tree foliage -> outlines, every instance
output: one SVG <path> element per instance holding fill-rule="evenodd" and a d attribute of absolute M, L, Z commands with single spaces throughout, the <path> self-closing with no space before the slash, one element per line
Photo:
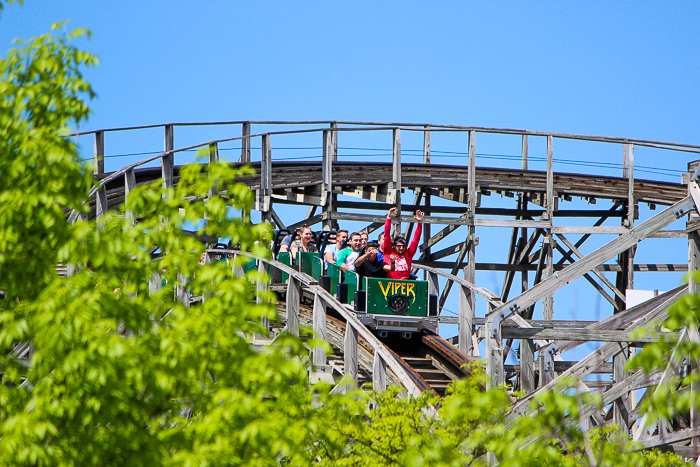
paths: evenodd
<path fill-rule="evenodd" d="M 476 366 L 472 371 L 473 377 L 454 383 L 448 396 L 442 401 L 426 394 L 415 398 L 397 398 L 397 390 L 354 398 L 354 404 L 343 401 L 343 410 L 338 410 L 338 400 L 321 409 L 330 411 L 326 418 L 333 421 L 326 433 L 327 438 L 314 444 L 322 465 L 355 466 L 484 466 L 496 464 L 506 467 L 569 466 L 625 466 L 656 467 L 685 465 L 677 455 L 657 452 L 642 452 L 614 427 L 592 430 L 590 437 L 576 425 L 581 401 L 577 396 L 551 392 L 542 394 L 533 399 L 533 415 L 522 416 L 509 423 L 506 417 L 511 405 L 511 398 L 503 387 L 484 391 L 485 373 Z"/>
<path fill-rule="evenodd" d="M 232 182 L 241 172 L 220 164 L 203 174 L 200 164 L 181 170 L 178 188 L 141 187 L 131 195 L 126 206 L 139 218 L 135 226 L 121 214 L 111 212 L 99 221 L 68 223 L 66 213 L 71 209 L 85 212 L 84 200 L 93 183 L 85 166 L 80 162 L 74 142 L 62 136 L 89 114 L 86 99 L 95 95 L 79 69 L 96 63 L 96 58 L 66 43 L 81 30 L 66 37 L 47 35 L 21 45 L 2 62 L 0 133 L 0 288 L 6 294 L 1 302 L 0 348 L 3 384 L 0 388 L 0 458 L 5 465 L 263 465 L 302 453 L 309 430 L 305 422 L 313 394 L 307 390 L 307 352 L 300 339 L 281 334 L 274 345 L 258 350 L 250 345 L 250 335 L 267 332 L 259 325 L 262 316 L 276 317 L 268 294 L 262 304 L 255 304 L 254 282 L 267 280 L 254 271 L 236 278 L 224 264 L 197 265 L 203 244 L 183 231 L 183 225 L 209 219 L 197 234 L 228 238 L 259 257 L 267 256 L 268 226 L 253 226 L 228 214 L 229 207 L 249 211 L 253 197 L 246 187 Z M 189 308 L 175 298 L 174 287 L 184 287 L 194 295 L 207 297 L 205 303 Z M 29 368 L 11 352 L 19 342 L 31 342 L 33 349 Z M 55 269 L 58 262 L 79 267 L 72 277 L 59 278 Z M 166 285 L 159 293 L 149 294 L 149 280 L 162 274 Z M 221 194 L 204 202 L 203 196 L 216 183 Z M 155 261 L 151 255 L 155 249 L 162 253 Z"/>
<path fill-rule="evenodd" d="M 110 211 L 99 221 L 67 222 L 67 211 L 89 212 L 85 200 L 95 184 L 77 152 L 75 142 L 63 136 L 90 114 L 86 101 L 96 95 L 81 73 L 81 67 L 96 65 L 97 58 L 70 45 L 70 39 L 87 33 L 80 30 L 65 36 L 47 35 L 19 45 L 0 64 L 0 288 L 5 296 L 0 302 L 0 462 L 4 465 L 144 465 L 205 466 L 232 465 L 380 465 L 433 466 L 484 465 L 495 458 L 504 466 L 581 465 L 670 465 L 678 459 L 638 453 L 612 430 L 597 432 L 590 441 L 576 426 L 578 398 L 548 393 L 535 400 L 535 414 L 506 422 L 511 400 L 503 388 L 483 391 L 483 373 L 474 368 L 474 377 L 456 383 L 444 401 L 427 395 L 400 399 L 395 391 L 331 395 L 327 386 L 308 384 L 308 348 L 319 344 L 305 330 L 300 338 L 281 332 L 270 346 L 252 347 L 251 336 L 268 333 L 260 319 L 277 319 L 271 293 L 256 291 L 255 284 L 269 280 L 255 270 L 236 276 L 225 263 L 197 264 L 204 247 L 197 236 L 227 237 L 258 258 L 268 257 L 269 228 L 231 215 L 231 208 L 246 212 L 252 208 L 253 194 L 234 180 L 248 171 L 218 164 L 183 167 L 175 189 L 152 185 L 134 189 L 120 213 Z M 177 290 L 205 299 L 190 308 L 177 299 Z M 18 359 L 15 349 L 22 342 L 32 342 L 31 360 Z M 56 263 L 75 265 L 76 273 L 63 279 L 56 274 Z M 127 209 L 139 220 L 135 224 L 124 215 Z M 195 237 L 183 228 L 198 225 Z M 156 293 L 151 290 L 152 283 L 164 285 Z M 214 186 L 219 195 L 207 197 Z"/>

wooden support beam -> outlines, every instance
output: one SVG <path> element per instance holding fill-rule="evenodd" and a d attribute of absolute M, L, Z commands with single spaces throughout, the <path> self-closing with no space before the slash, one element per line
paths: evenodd
<path fill-rule="evenodd" d="M 621 350 L 619 343 L 613 342 L 609 342 L 604 344 L 563 373 L 543 387 L 539 388 L 537 392 L 550 390 L 559 390 L 559 384 L 564 380 L 576 379 L 580 380 L 598 368 L 601 364 L 606 362 Z M 667 309 L 685 293 L 685 289 L 681 289 L 674 293 L 670 293 L 643 317 L 635 321 L 626 328 L 627 332 L 647 325 L 654 320 L 663 320 L 667 315 Z M 533 393 L 518 400 L 514 405 L 508 417 L 509 423 L 517 416 L 529 412 L 529 401 L 537 393 Z M 517 314 L 512 317 L 517 319 Z"/>
<path fill-rule="evenodd" d="M 551 223 L 547 221 L 517 220 L 503 219 L 470 219 L 463 217 L 456 218 L 442 217 L 426 217 L 422 220 L 424 224 L 432 224 L 455 225 L 453 229 L 446 230 L 446 234 L 441 235 L 440 233 L 435 236 L 436 240 L 431 239 L 431 246 L 461 225 L 471 226 L 518 228 L 522 227 L 529 228 L 551 228 Z M 367 222 L 379 222 L 385 216 L 361 214 L 338 212 L 333 214 L 334 219 Z M 394 222 L 398 225 L 398 219 Z"/>
<path fill-rule="evenodd" d="M 590 238 L 591 233 L 585 233 L 575 244 L 576 248 L 579 248 L 584 242 Z M 608 218 L 608 213 L 605 213 L 602 217 L 595 222 L 594 227 L 598 227 L 602 225 Z M 557 264 L 557 265 L 561 265 L 565 263 L 570 258 L 573 253 L 573 250 L 567 254 L 563 256 Z M 617 204 L 611 208 L 610 213 L 617 212 Z M 552 233 L 565 235 L 563 232 L 557 232 L 555 231 Z"/>
<path fill-rule="evenodd" d="M 357 382 L 359 366 L 358 361 L 358 331 L 351 325 L 346 323 L 344 341 L 344 367 L 345 377 L 352 379 L 356 384 Z"/>
<path fill-rule="evenodd" d="M 459 297 L 458 337 L 458 345 L 460 350 L 468 356 L 473 356 L 472 336 L 474 327 L 473 323 L 475 316 L 475 295 L 473 291 L 464 285 L 458 284 Z M 465 280 L 473 282 L 473 278 L 468 277 L 467 268 L 464 271 Z"/>
<path fill-rule="evenodd" d="M 270 285 L 269 282 L 263 281 L 258 281 L 256 285 L 256 303 L 260 304 L 264 303 L 264 293 L 268 290 Z M 262 274 L 267 273 L 266 263 L 262 259 L 257 259 L 257 271 Z M 269 321 L 267 317 L 263 317 L 261 321 L 262 326 L 266 332 L 269 330 Z"/>
<path fill-rule="evenodd" d="M 543 281 L 524 293 L 500 307 L 496 312 L 509 308 L 514 305 L 522 309 L 530 306 L 567 284 L 623 251 L 629 248 L 659 230 L 667 226 L 690 211 L 694 205 L 690 197 L 687 197 L 673 205 L 603 246 L 597 249 L 572 265 L 563 270 L 558 274 Z"/>
<path fill-rule="evenodd" d="M 161 173 L 163 189 L 172 188 L 174 185 L 174 177 L 173 173 L 174 169 L 174 154 L 168 151 L 173 151 L 174 147 L 174 133 L 172 125 L 166 125 L 164 128 L 164 151 L 168 152 L 161 157 Z"/>
<path fill-rule="evenodd" d="M 94 163 L 93 173 L 98 174 L 102 174 L 105 172 L 104 161 L 104 131 L 98 131 L 94 133 L 94 150 L 93 165 Z"/>
<path fill-rule="evenodd" d="M 455 262 L 455 266 L 452 268 L 451 275 L 455 276 L 460 269 L 461 264 L 468 252 L 472 249 L 471 244 L 473 243 L 472 238 L 469 237 L 463 242 L 457 258 Z M 449 280 L 443 290 L 439 300 L 439 306 L 441 310 L 444 305 L 451 290 L 453 282 Z M 466 276 L 465 279 L 472 283 L 475 281 L 473 280 L 469 280 Z M 470 268 L 469 262 L 465 268 Z"/>
<path fill-rule="evenodd" d="M 536 380 L 534 355 L 536 348 L 535 343 L 529 339 L 521 339 L 519 351 L 520 355 L 519 370 L 520 368 L 520 391 L 522 391 L 526 394 L 530 394 L 535 390 L 537 380 Z"/>
<path fill-rule="evenodd" d="M 445 238 L 451 233 L 455 231 L 460 225 L 454 224 L 450 224 L 435 235 L 436 236 L 431 237 L 420 246 L 419 250 L 423 252 L 428 251 L 434 245 L 440 241 Z M 468 215 L 466 212 L 465 214 L 461 215 L 459 219 L 466 219 Z M 424 228 L 428 226 L 430 224 L 426 224 Z M 425 219 L 423 223 L 425 224 Z"/>
<path fill-rule="evenodd" d="M 320 202 L 322 211 L 329 214 L 323 221 L 324 228 L 332 229 L 334 224 L 333 213 L 334 209 L 333 200 L 333 190 L 332 175 L 334 155 L 333 140 L 333 133 L 338 134 L 329 130 L 322 131 L 323 139 L 322 177 L 321 186 L 321 198 Z"/>
<path fill-rule="evenodd" d="M 394 229 L 393 236 L 401 233 L 401 200 L 402 178 L 401 155 L 401 136 L 400 129 L 393 129 L 393 156 L 392 179 L 389 196 L 393 201 L 388 201 L 396 206 L 398 210 L 397 219 L 398 223 L 394 225 Z"/>
<path fill-rule="evenodd" d="M 436 273 L 425 270 L 426 280 L 428 283 L 428 293 L 431 295 L 439 295 L 439 285 L 438 276 Z M 439 310 L 439 314 L 442 312 Z"/>
<path fill-rule="evenodd" d="M 624 302 L 626 298 L 624 294 L 617 288 L 600 272 L 596 268 L 591 271 L 607 286 L 608 286 L 613 293 L 618 296 L 618 298 Z M 574 254 L 579 258 L 582 258 L 584 255 L 579 251 L 577 247 L 573 244 L 562 234 L 558 234 L 557 236 L 567 248 L 569 248 L 570 252 Z M 571 257 L 568 253 L 564 256 Z M 573 259 L 569 259 L 573 263 Z M 563 255 L 564 253 L 562 248 Z"/>
<path fill-rule="evenodd" d="M 547 327 L 543 328 L 532 328 L 502 327 L 501 332 L 502 338 L 527 339 L 560 340 L 587 342 L 613 342 L 624 343 L 633 342 L 637 344 L 652 343 L 664 339 L 677 339 L 681 334 L 672 332 L 661 332 L 637 337 L 631 341 L 629 335 L 629 331 L 589 329 L 555 329 Z M 543 322 L 550 323 L 549 319 Z"/>
<path fill-rule="evenodd" d="M 261 212 L 262 221 L 269 221 L 270 219 L 271 198 L 272 176 L 272 164 L 271 143 L 269 134 L 263 134 L 261 142 L 261 178 L 260 187 L 258 190 L 257 203 L 256 210 Z"/>
<path fill-rule="evenodd" d="M 546 211 L 547 219 L 552 221 L 554 213 L 554 191 L 553 168 L 553 136 L 547 135 L 547 170 L 546 193 Z M 553 262 L 554 240 L 550 229 L 545 235 L 543 247 L 546 257 L 546 267 L 543 272 L 543 278 L 545 280 L 553 276 Z M 554 316 L 553 307 L 553 294 L 548 294 L 543 299 L 542 311 L 543 315 L 543 320 L 553 320 Z"/>
<path fill-rule="evenodd" d="M 155 273 L 151 275 L 148 281 L 149 290 L 149 294 L 153 295 L 154 294 L 161 290 L 163 277 L 160 273 Z"/>
<path fill-rule="evenodd" d="M 124 182 L 125 202 L 129 195 L 136 185 L 134 169 L 133 168 L 128 170 L 124 174 Z M 133 213 L 127 209 L 125 213 L 127 220 L 133 224 L 135 221 Z"/>
<path fill-rule="evenodd" d="M 270 217 L 277 227 L 277 229 L 284 229 L 286 228 L 283 222 L 274 209 L 271 206 L 270 211 Z"/>
<path fill-rule="evenodd" d="M 645 374 L 643 370 L 639 370 L 621 381 L 616 383 L 613 381 L 611 386 L 604 390 L 601 395 L 602 406 L 607 406 L 625 394 L 642 388 L 649 376 Z M 599 410 L 597 399 L 581 408 L 581 415 L 585 418 L 589 417 Z M 606 366 L 611 364 L 600 364 L 601 371 Z M 628 417 L 627 422 L 634 421 L 632 417 Z M 612 368 L 611 369 L 605 372 L 610 372 Z"/>
<path fill-rule="evenodd" d="M 620 396 L 614 400 L 612 408 L 613 412 L 613 422 L 617 424 L 623 434 L 629 435 L 630 426 L 628 417 L 631 409 L 630 402 L 630 397 L 629 390 L 623 392 Z M 619 383 L 628 378 L 629 373 L 626 369 L 626 365 L 629 359 L 629 348 L 620 344 L 620 350 L 613 358 L 613 384 Z"/>
<path fill-rule="evenodd" d="M 473 327 L 473 320 L 475 316 L 475 298 L 474 290 L 460 286 L 460 326 L 458 331 L 460 348 L 464 348 L 467 355 L 474 355 L 478 353 L 474 348 L 472 339 Z M 476 132 L 472 130 L 469 134 L 468 165 L 467 182 L 468 202 L 467 219 L 475 222 L 476 210 L 479 198 L 476 186 L 476 161 L 475 136 Z M 476 283 L 476 264 L 475 251 L 477 242 L 475 225 L 469 225 L 468 233 L 463 252 L 458 256 L 453 275 L 455 275 L 466 253 L 468 260 L 467 265 L 464 269 L 464 280 L 470 283 Z M 505 374 L 496 374 L 494 369 L 492 373 L 492 384 L 496 385 L 501 384 L 505 381 Z M 491 348 L 492 341 L 487 340 L 486 355 L 494 359 L 500 349 Z M 448 287 L 452 282 L 448 282 Z"/>
<path fill-rule="evenodd" d="M 108 208 L 107 195 L 106 190 L 104 185 L 100 185 L 97 189 L 96 194 L 96 216 L 98 219 L 103 217 L 106 212 Z"/>
<path fill-rule="evenodd" d="M 242 135 L 241 144 L 241 155 L 239 161 L 242 163 L 251 163 L 251 141 L 250 137 L 251 133 L 251 122 L 243 122 L 242 126 L 241 137 Z"/>
<path fill-rule="evenodd" d="M 521 255 L 526 244 L 527 238 L 527 228 L 522 228 L 518 229 L 514 228 L 512 233 L 511 244 L 508 253 L 508 264 L 519 264 L 522 260 Z M 513 279 L 515 276 L 515 271 L 508 271 L 505 276 L 501 296 L 501 301 L 506 301 L 509 295 Z M 517 203 L 518 211 L 525 207 L 526 203 L 526 198 L 523 194 L 519 194 Z M 520 220 L 520 216 L 516 216 L 516 220 Z M 520 233 L 520 238 L 518 238 L 518 233 Z"/>
<path fill-rule="evenodd" d="M 551 229 L 552 233 L 557 234 L 597 234 L 618 235 L 628 232 L 627 228 L 620 226 L 552 226 Z"/>
<path fill-rule="evenodd" d="M 464 242 L 461 242 L 445 248 L 437 252 L 431 253 L 431 260 L 436 261 L 455 254 L 463 250 Z"/>
<path fill-rule="evenodd" d="M 537 265 L 528 263 L 520 264 L 486 263 L 480 263 L 476 262 L 476 270 L 503 271 L 507 271 L 511 270 L 523 272 L 524 271 L 537 271 Z M 687 264 L 635 264 L 635 272 L 688 272 L 688 265 Z M 416 263 L 436 268 L 451 268 L 455 266 L 455 263 L 451 261 L 426 261 L 418 260 Z M 603 264 L 592 268 L 601 271 L 614 272 L 622 270 L 618 264 Z M 567 268 L 555 265 L 554 270 L 558 272 Z M 460 268 L 466 267 L 467 263 L 461 263 Z M 539 259 L 539 251 L 534 254 Z"/>
<path fill-rule="evenodd" d="M 404 236 L 409 242 L 411 237 L 415 223 L 412 221 L 408 223 L 406 231 Z M 423 191 L 419 188 L 416 192 L 414 201 L 413 205 L 420 206 L 423 196 Z M 415 214 L 415 211 L 412 212 Z"/>
<path fill-rule="evenodd" d="M 522 170 L 528 170 L 528 135 L 523 135 L 522 138 L 522 162 L 521 164 Z"/>
<path fill-rule="evenodd" d="M 629 160 L 628 195 L 628 214 L 626 227 L 630 228 L 634 228 L 634 221 L 636 217 L 636 207 L 634 178 L 634 144 L 629 144 Z M 634 247 L 627 250 L 627 276 L 625 279 L 627 289 L 634 289 L 634 258 L 636 247 Z"/>
<path fill-rule="evenodd" d="M 427 165 L 431 163 L 431 153 L 430 130 L 430 126 L 425 126 L 423 134 L 424 135 L 423 154 L 423 163 Z"/>
<path fill-rule="evenodd" d="M 326 305 L 322 298 L 318 295 L 314 295 L 313 314 L 313 330 L 316 338 L 326 341 L 327 340 L 326 319 Z M 317 366 L 326 365 L 326 355 L 324 349 L 320 346 L 313 347 L 313 364 Z"/>
<path fill-rule="evenodd" d="M 299 313 L 301 293 L 301 282 L 294 277 L 289 276 L 286 297 L 286 305 L 287 327 L 292 334 L 298 337 L 299 335 Z"/>
<path fill-rule="evenodd" d="M 676 376 L 680 365 L 680 359 L 678 358 L 678 354 L 682 346 L 689 338 L 689 331 L 686 327 L 683 331 L 676 345 L 673 350 L 666 367 L 663 372 L 656 389 L 652 392 L 655 394 L 659 387 L 662 387 L 668 384 L 672 378 Z M 653 430 L 649 421 L 649 417 L 647 412 L 642 418 L 639 424 L 639 428 L 633 436 L 633 440 L 642 442 L 652 436 Z"/>
<path fill-rule="evenodd" d="M 184 275 L 177 273 L 177 282 L 175 290 L 177 300 L 185 306 L 185 308 L 189 308 L 191 303 L 190 296 L 189 287 L 188 287 L 190 280 Z"/>
<path fill-rule="evenodd" d="M 314 217 L 307 218 L 296 223 L 288 225 L 287 229 L 293 231 L 302 226 L 302 225 L 306 225 L 311 226 L 317 224 L 322 221 L 323 217 L 321 214 L 313 216 Z"/>
<path fill-rule="evenodd" d="M 534 391 L 537 383 L 535 369 L 534 355 L 536 348 L 535 341 L 528 339 L 522 339 L 519 344 L 520 362 L 520 390 L 528 394 Z M 538 229 L 534 231 L 530 240 L 528 240 L 528 233 L 526 228 L 520 228 L 520 239 L 519 243 L 521 247 L 518 255 L 515 260 L 520 264 L 528 257 L 534 245 L 542 230 Z M 525 270 L 521 272 L 521 293 L 529 289 L 529 278 L 528 271 Z M 527 168 L 527 135 L 523 136 L 523 165 L 525 171 Z M 527 194 L 520 194 L 520 201 L 523 207 L 527 207 Z"/>
<path fill-rule="evenodd" d="M 584 326 L 586 330 L 591 331 L 623 330 L 628 328 L 640 319 L 654 319 L 653 313 L 663 312 L 666 308 L 659 308 L 659 305 L 665 303 L 669 297 L 675 296 L 683 291 L 686 287 L 682 286 L 662 294 L 632 308 L 622 311 L 600 321 L 594 322 Z M 561 354 L 574 348 L 581 343 L 565 339 L 556 341 L 555 344 Z"/>
<path fill-rule="evenodd" d="M 373 389 L 379 392 L 385 392 L 387 387 L 386 367 L 386 363 L 382 357 L 376 351 L 374 355 L 372 376 L 373 380 Z"/>
<path fill-rule="evenodd" d="M 468 181 L 467 185 L 468 191 L 468 218 L 475 219 L 477 203 L 476 183 L 476 176 L 475 131 L 471 130 L 469 133 L 468 164 L 468 174 L 467 172 Z"/>
<path fill-rule="evenodd" d="M 616 312 L 624 309 L 618 305 L 615 298 L 611 297 L 603 288 L 598 282 L 596 282 L 590 274 L 587 273 L 583 275 L 583 277 L 615 308 Z M 565 249 L 558 245 L 558 243 L 554 246 L 563 254 L 567 253 Z M 598 277 L 602 276 L 604 280 L 609 282 L 597 269 L 593 269 L 593 271 Z M 610 284 L 611 287 L 617 290 L 614 285 Z M 568 260 L 572 263 L 575 262 L 571 259 Z"/>
<path fill-rule="evenodd" d="M 700 428 L 696 427 L 692 428 L 685 428 L 674 431 L 673 433 L 669 433 L 663 436 L 655 436 L 646 438 L 639 440 L 645 449 L 653 448 L 667 445 L 671 445 L 692 439 L 700 436 Z"/>
<path fill-rule="evenodd" d="M 337 122 L 330 122 L 331 144 L 332 149 L 331 154 L 331 158 L 334 163 L 338 160 L 338 132 L 337 130 L 338 126 Z"/>
<path fill-rule="evenodd" d="M 505 383 L 505 374 L 503 366 L 502 339 L 495 334 L 499 331 L 493 327 L 493 320 L 487 319 L 485 326 L 486 356 L 487 357 L 486 372 L 488 376 L 487 385 L 487 389 L 499 386 Z"/>
<path fill-rule="evenodd" d="M 219 154 L 218 143 L 211 143 L 208 147 L 209 176 L 212 177 L 212 165 L 213 165 L 219 162 Z M 210 188 L 208 195 L 211 197 L 218 195 L 218 183 Z"/>
<path fill-rule="evenodd" d="M 431 237 L 431 225 L 426 223 L 423 227 L 423 244 L 428 245 L 425 249 L 421 247 L 421 258 L 423 259 L 430 258 L 431 252 L 429 241 Z M 431 147 L 429 126 L 426 126 L 424 133 L 423 163 L 428 166 L 431 162 Z M 421 189 L 421 191 L 425 197 L 423 209 L 425 216 L 431 216 L 433 212 L 431 202 L 431 190 L 425 190 Z"/>

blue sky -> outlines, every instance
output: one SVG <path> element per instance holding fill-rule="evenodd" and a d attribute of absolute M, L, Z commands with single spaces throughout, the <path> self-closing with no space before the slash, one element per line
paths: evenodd
<path fill-rule="evenodd" d="M 48 32 L 51 22 L 72 20 L 67 28 L 87 27 L 94 37 L 78 44 L 100 57 L 100 66 L 85 73 L 100 96 L 92 103 L 93 117 L 81 130 L 165 123 L 246 120 L 344 120 L 437 123 L 612 136 L 700 144 L 700 2 L 552 2 L 240 2 L 128 1 L 118 2 L 25 0 L 24 5 L 7 5 L 0 15 L 0 52 L 9 49 L 13 38 L 28 38 Z M 592 318 L 591 304 L 596 300 L 586 284 L 555 297 L 555 314 Z M 120 136 L 107 136 L 107 155 L 163 150 L 160 130 L 131 142 Z M 664 166 L 682 171 L 691 157 L 683 154 L 657 154 L 638 149 L 638 166 Z M 478 260 L 505 261 L 501 236 L 483 228 Z M 208 132 L 176 131 L 176 146 L 240 134 L 240 128 L 221 128 Z M 682 275 L 637 274 L 640 287 L 667 289 L 677 285 Z M 478 154 L 519 154 L 519 141 L 512 141 L 477 150 Z M 587 160 L 589 149 L 556 140 L 554 146 L 571 152 L 561 156 Z M 478 274 L 477 282 L 498 292 L 499 274 L 486 272 Z M 685 252 L 681 241 L 673 258 L 665 256 L 659 262 L 685 262 Z M 404 149 L 420 148 L 422 138 L 405 134 Z M 108 159 L 108 171 L 141 157 Z M 390 139 L 370 139 L 366 146 L 390 148 Z M 455 150 L 452 146 L 434 136 L 434 149 Z M 543 142 L 532 141 L 531 154 L 544 155 Z M 466 151 L 466 137 L 454 136 L 458 150 Z M 479 165 L 500 165 L 505 161 L 481 159 Z M 340 143 L 351 148 L 363 144 L 347 138 Z M 555 166 L 555 170 L 578 171 L 574 166 Z M 81 143 L 90 151 L 91 139 Z M 679 181 L 676 175 L 664 180 Z"/>
<path fill-rule="evenodd" d="M 113 2 L 26 0 L 23 5 L 7 5 L 0 19 L 0 50 L 7 50 L 13 37 L 31 37 L 46 32 L 53 21 L 72 20 L 69 26 L 91 28 L 94 37 L 84 47 L 100 56 L 100 67 L 88 74 L 99 94 L 89 128 L 181 121 L 256 119 L 318 119 L 422 122 L 532 129 L 547 131 L 632 137 L 690 143 L 698 142 L 700 82 L 699 4 L 695 2 L 292 2 L 237 2 L 131 1 Z"/>

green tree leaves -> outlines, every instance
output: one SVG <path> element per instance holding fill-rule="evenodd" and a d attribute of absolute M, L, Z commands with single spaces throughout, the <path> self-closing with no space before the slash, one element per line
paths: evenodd
<path fill-rule="evenodd" d="M 227 238 L 257 258 L 269 258 L 270 226 L 252 224 L 232 212 L 250 212 L 254 195 L 236 180 L 251 173 L 248 169 L 235 169 L 224 163 L 196 164 L 180 169 L 177 187 L 164 189 L 158 184 L 136 187 L 120 212 L 108 212 L 100 221 L 67 222 L 71 210 L 88 213 L 87 198 L 95 183 L 77 153 L 74 142 L 62 136 L 89 116 L 87 101 L 96 94 L 82 76 L 81 67 L 96 65 L 96 58 L 73 47 L 68 40 L 88 33 L 81 29 L 63 37 L 48 35 L 21 44 L 0 62 L 0 289 L 5 293 L 0 305 L 0 465 L 121 466 L 328 465 L 377 466 L 386 465 L 431 466 L 486 465 L 493 456 L 503 466 L 584 465 L 672 465 L 678 458 L 637 453 L 611 430 L 598 431 L 590 441 L 577 426 L 580 401 L 574 396 L 547 393 L 534 400 L 535 414 L 505 423 L 512 399 L 503 387 L 484 392 L 484 373 L 474 367 L 471 378 L 455 383 L 449 396 L 442 401 L 427 394 L 412 398 L 398 398 L 399 390 L 331 396 L 328 386 L 308 384 L 309 346 L 316 344 L 306 329 L 299 338 L 283 331 L 272 344 L 261 348 L 251 345 L 252 336 L 268 334 L 260 318 L 277 319 L 273 294 L 255 289 L 269 277 L 254 270 L 241 275 L 233 273 L 250 260 L 248 256 L 204 265 L 197 263 L 204 248 L 200 238 Z M 76 273 L 63 279 L 54 270 L 58 262 L 75 265 Z M 679 327 L 687 322 L 687 309 L 680 307 L 672 315 Z M 30 359 L 19 358 L 21 343 L 31 343 Z M 189 296 L 198 297 L 198 303 L 189 307 Z M 664 357 L 669 349 L 658 347 L 658 354 Z M 195 234 L 184 231 L 197 225 Z M 693 300 L 685 305 L 697 309 Z"/>
<path fill-rule="evenodd" d="M 3 308 L 8 309 L 18 300 L 36 297 L 55 274 L 59 250 L 71 238 L 72 227 L 66 224 L 64 209 L 81 209 L 86 192 L 92 183 L 87 170 L 79 161 L 74 142 L 64 137 L 71 127 L 85 120 L 90 112 L 85 100 L 94 97 L 95 93 L 87 82 L 82 79 L 81 67 L 95 65 L 97 61 L 95 57 L 68 44 L 65 38 L 49 35 L 45 35 L 27 42 L 18 42 L 19 47 L 10 51 L 7 57 L 0 62 L 0 178 L 2 186 L 0 197 L 0 287 L 9 298 L 3 302 Z"/>

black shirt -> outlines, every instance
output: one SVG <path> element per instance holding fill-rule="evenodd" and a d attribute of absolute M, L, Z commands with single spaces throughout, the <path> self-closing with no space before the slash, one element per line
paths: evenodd
<path fill-rule="evenodd" d="M 386 278 L 386 274 L 383 268 L 385 263 L 375 258 L 374 262 L 368 259 L 364 260 L 361 265 L 357 266 L 355 272 L 361 277 Z M 364 247 L 360 252 L 361 257 L 365 252 Z"/>

